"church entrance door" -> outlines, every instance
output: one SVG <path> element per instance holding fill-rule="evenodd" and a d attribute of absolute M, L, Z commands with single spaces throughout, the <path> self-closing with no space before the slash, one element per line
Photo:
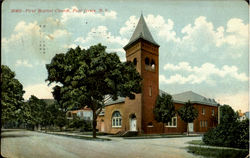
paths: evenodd
<path fill-rule="evenodd" d="M 188 123 L 189 132 L 193 132 L 193 123 Z"/>
<path fill-rule="evenodd" d="M 135 114 L 132 114 L 130 118 L 130 131 L 137 131 L 136 128 L 136 122 L 137 122 Z"/>

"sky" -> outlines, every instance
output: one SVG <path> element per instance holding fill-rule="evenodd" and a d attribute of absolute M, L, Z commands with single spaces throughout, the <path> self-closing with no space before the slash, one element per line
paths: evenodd
<path fill-rule="evenodd" d="M 244 1 L 190 1 L 163 1 L 157 0 L 153 1 L 139 0 L 141 1 L 109 0 L 104 1 L 90 0 L 61 1 L 53 0 L 36 1 L 26 0 L 8 0 L 3 2 L 2 7 L 2 35 L 1 39 L 2 47 L 1 60 L 2 64 L 7 65 L 16 73 L 16 78 L 23 84 L 25 92 L 24 97 L 27 100 L 32 94 L 40 98 L 52 98 L 51 92 L 53 85 L 49 86 L 45 81 L 47 77 L 47 72 L 45 64 L 49 64 L 55 54 L 62 53 L 66 53 L 69 49 L 78 46 L 86 49 L 90 46 L 100 43 L 107 46 L 107 52 L 116 52 L 119 56 L 121 61 L 125 61 L 125 52 L 123 48 L 128 42 L 142 13 L 151 33 L 155 41 L 160 45 L 159 52 L 159 79 L 160 89 L 172 94 L 188 91 L 192 91 L 208 98 L 213 98 L 221 104 L 227 104 L 232 106 L 236 110 L 249 111 L 249 68 L 248 64 L 249 58 L 248 52 L 249 22 L 249 9 L 248 4 Z"/>

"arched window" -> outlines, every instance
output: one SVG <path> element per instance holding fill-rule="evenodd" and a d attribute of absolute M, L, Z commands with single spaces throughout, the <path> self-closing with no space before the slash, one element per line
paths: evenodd
<path fill-rule="evenodd" d="M 146 65 L 150 65 L 150 63 L 148 62 L 150 62 L 148 57 L 145 58 L 145 63 Z"/>
<path fill-rule="evenodd" d="M 133 60 L 133 63 L 136 67 L 137 63 L 137 59 L 135 57 Z"/>
<path fill-rule="evenodd" d="M 147 125 L 147 127 L 153 127 L 153 123 L 151 122 L 150 121 Z"/>
<path fill-rule="evenodd" d="M 152 58 L 151 63 L 151 67 L 154 71 L 155 67 L 155 62 Z"/>
<path fill-rule="evenodd" d="M 115 111 L 114 113 L 113 111 L 112 118 L 112 127 L 121 127 L 121 122 L 122 118 L 120 112 L 119 111 Z"/>

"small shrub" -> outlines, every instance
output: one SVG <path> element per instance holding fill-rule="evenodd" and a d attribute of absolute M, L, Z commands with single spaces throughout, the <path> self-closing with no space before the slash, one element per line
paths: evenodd
<path fill-rule="evenodd" d="M 73 117 L 73 119 L 71 120 L 69 120 L 68 124 L 68 128 L 79 129 L 80 129 L 80 132 L 92 131 L 92 125 L 91 121 L 87 121 L 79 118 L 80 117 Z"/>

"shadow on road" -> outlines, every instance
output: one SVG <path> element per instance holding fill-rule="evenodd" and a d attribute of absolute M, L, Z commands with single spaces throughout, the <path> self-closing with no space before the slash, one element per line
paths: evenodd
<path fill-rule="evenodd" d="M 3 129 L 2 128 L 1 133 L 7 132 L 11 132 L 22 131 L 25 129 Z"/>
<path fill-rule="evenodd" d="M 9 134 L 5 135 L 1 135 L 2 140 L 4 138 L 10 138 L 23 137 L 29 137 L 31 135 L 16 135 L 12 134 Z"/>

